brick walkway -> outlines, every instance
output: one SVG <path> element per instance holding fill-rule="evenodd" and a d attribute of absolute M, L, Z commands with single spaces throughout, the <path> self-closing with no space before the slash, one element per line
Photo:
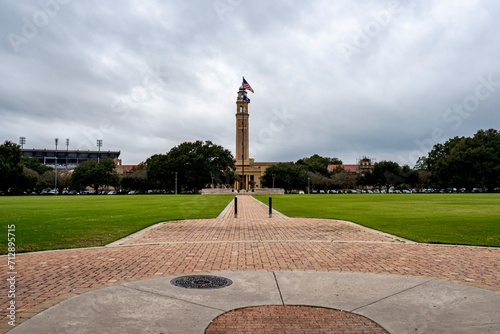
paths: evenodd
<path fill-rule="evenodd" d="M 235 333 L 246 334 L 252 334 L 256 333 L 263 334 L 290 333 L 315 334 L 320 333 L 355 334 L 361 334 L 365 333 L 376 334 L 387 334 L 387 331 L 374 322 L 362 316 L 347 312 L 325 308 L 301 306 L 264 306 L 250 307 L 239 309 L 225 313 L 218 317 L 208 326 L 205 334 Z"/>
<path fill-rule="evenodd" d="M 432 245 L 409 243 L 349 223 L 330 220 L 285 218 L 275 215 L 269 219 L 267 208 L 249 196 L 238 196 L 238 219 L 234 218 L 231 210 L 221 219 L 183 221 L 161 224 L 145 233 L 115 246 L 84 249 L 18 254 L 17 262 L 16 300 L 18 323 L 67 298 L 87 291 L 131 281 L 174 275 L 199 272 L 263 270 L 268 271 L 341 271 L 421 276 L 463 283 L 500 292 L 500 249 L 490 248 Z M 7 278 L 5 269 L 6 257 L 2 256 L 4 268 L 0 274 L 0 279 L 5 283 Z M 7 305 L 7 294 L 1 293 L 0 304 Z M 4 331 L 10 328 L 3 320 L 0 330 Z M 2 306 L 2 318 L 6 319 L 6 308 Z"/>

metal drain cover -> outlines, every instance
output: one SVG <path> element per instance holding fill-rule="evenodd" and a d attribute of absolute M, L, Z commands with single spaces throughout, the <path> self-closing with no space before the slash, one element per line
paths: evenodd
<path fill-rule="evenodd" d="M 191 289 L 214 289 L 226 287 L 231 285 L 233 283 L 230 279 L 222 277 L 209 275 L 190 275 L 176 278 L 171 280 L 170 283 L 175 286 Z"/>

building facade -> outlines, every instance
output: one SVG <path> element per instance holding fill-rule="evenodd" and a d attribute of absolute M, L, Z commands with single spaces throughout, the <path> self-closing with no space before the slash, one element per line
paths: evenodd
<path fill-rule="evenodd" d="M 37 159 L 39 163 L 43 164 L 50 167 L 60 169 L 66 169 L 70 170 L 73 169 L 81 163 L 88 160 L 98 160 L 103 158 L 116 159 L 120 156 L 120 151 L 96 151 L 74 150 L 68 150 L 60 149 L 62 150 L 48 149 L 36 149 L 22 149 L 22 156 L 31 157 Z"/>
<path fill-rule="evenodd" d="M 340 171 L 344 171 L 352 173 L 360 174 L 364 174 L 373 171 L 374 165 L 374 159 L 365 156 L 362 158 L 358 159 L 357 164 L 330 164 L 327 168 L 329 172 Z"/>

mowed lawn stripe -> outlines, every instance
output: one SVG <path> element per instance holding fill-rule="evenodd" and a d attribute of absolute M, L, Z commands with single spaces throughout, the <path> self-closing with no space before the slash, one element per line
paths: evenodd
<path fill-rule="evenodd" d="M 287 216 L 346 220 L 418 242 L 486 246 L 500 246 L 500 194 L 347 194 L 343 195 L 335 194 L 315 195 L 289 195 L 273 197 L 273 207 Z M 254 196 L 264 203 L 268 204 L 268 196 Z"/>
<path fill-rule="evenodd" d="M 235 196 L 168 195 L 125 195 L 121 196 L 105 195 L 95 196 L 87 195 L 85 196 L 48 196 L 0 197 L 0 221 L 5 241 L 7 240 L 7 226 L 15 224 L 16 251 L 21 252 L 72 248 L 102 246 L 112 242 L 159 222 L 186 219 L 196 219 L 215 218 Z M 1 243 L 0 254 L 7 254 L 6 241 Z"/>

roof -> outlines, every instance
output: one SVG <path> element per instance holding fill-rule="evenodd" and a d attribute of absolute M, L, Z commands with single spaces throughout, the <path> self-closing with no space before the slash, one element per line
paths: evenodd
<path fill-rule="evenodd" d="M 57 152 L 57 158 L 66 158 L 93 159 L 97 159 L 97 157 L 104 158 L 111 158 L 111 159 L 119 157 L 121 151 L 101 151 L 79 150 L 67 150 L 63 148 L 56 151 L 55 149 L 28 149 L 22 148 L 22 155 L 24 156 L 40 158 L 47 157 L 54 158 Z"/>
<path fill-rule="evenodd" d="M 331 164 L 327 166 L 328 170 L 328 171 L 332 172 L 333 171 L 337 168 L 341 168 L 345 171 L 349 172 L 356 173 L 359 171 L 359 165 L 355 164 Z"/>

